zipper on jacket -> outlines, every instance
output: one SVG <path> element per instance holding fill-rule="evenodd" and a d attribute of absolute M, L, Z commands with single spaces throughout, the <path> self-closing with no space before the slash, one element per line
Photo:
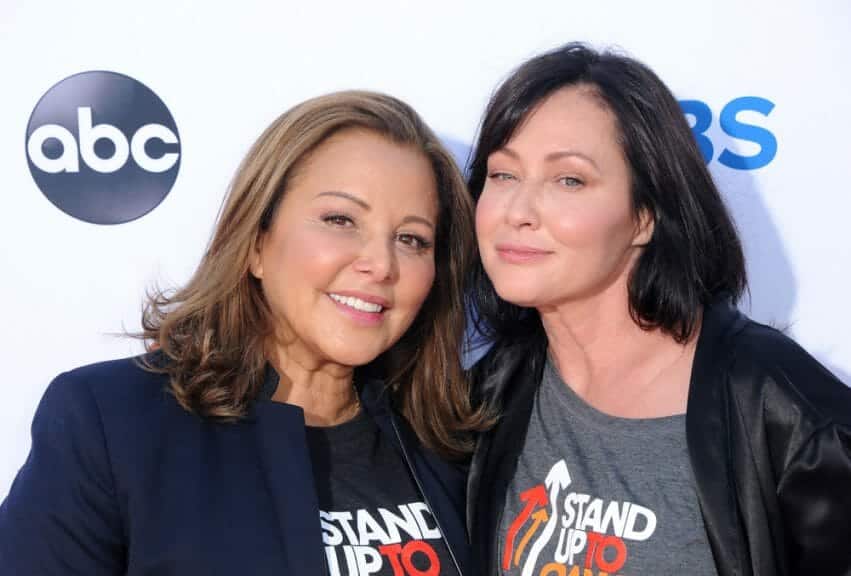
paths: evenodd
<path fill-rule="evenodd" d="M 397 425 L 395 415 L 390 412 L 390 421 L 399 444 L 406 464 L 412 475 L 420 493 L 425 501 L 434 518 L 450 556 L 455 566 L 459 576 L 464 576 L 461 570 L 452 547 L 446 537 L 438 515 L 434 511 L 434 509 L 429 501 L 428 496 L 424 490 L 422 484 L 410 459 L 409 454 L 401 435 Z"/>

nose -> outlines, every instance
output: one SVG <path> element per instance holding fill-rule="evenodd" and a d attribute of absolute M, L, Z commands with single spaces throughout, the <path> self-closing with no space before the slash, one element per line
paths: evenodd
<path fill-rule="evenodd" d="M 398 275 L 398 262 L 393 242 L 380 238 L 373 238 L 363 243 L 361 251 L 354 263 L 354 269 L 360 273 L 371 275 L 374 282 L 386 282 L 395 280 Z"/>
<path fill-rule="evenodd" d="M 540 223 L 540 216 L 537 205 L 537 189 L 530 183 L 523 183 L 516 186 L 507 200 L 505 210 L 506 220 L 511 227 L 537 229 Z"/>

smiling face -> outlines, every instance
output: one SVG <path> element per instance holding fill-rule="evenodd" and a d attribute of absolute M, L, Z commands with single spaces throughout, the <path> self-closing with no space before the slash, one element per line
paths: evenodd
<path fill-rule="evenodd" d="M 411 325 L 431 289 L 435 277 L 434 246 L 438 209 L 436 182 L 429 160 L 418 150 L 395 143 L 375 133 L 352 128 L 333 135 L 314 150 L 291 178 L 269 229 L 262 236 L 250 263 L 251 273 L 259 279 L 272 314 L 279 348 L 303 362 L 361 366 L 391 347 Z"/>
<path fill-rule="evenodd" d="M 476 228 L 483 265 L 499 296 L 510 303 L 541 310 L 591 298 L 614 289 L 626 291 L 626 279 L 641 246 L 650 240 L 653 222 L 643 216 L 640 223 L 634 216 L 630 190 L 630 170 L 618 140 L 618 131 L 614 115 L 587 86 L 561 88 L 541 102 L 520 125 L 506 145 L 488 157 L 486 181 L 477 205 Z"/>

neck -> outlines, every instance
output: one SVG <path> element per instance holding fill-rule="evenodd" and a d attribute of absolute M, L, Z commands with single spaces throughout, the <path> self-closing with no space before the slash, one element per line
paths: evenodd
<path fill-rule="evenodd" d="M 625 298 L 609 291 L 591 297 L 561 303 L 553 307 L 539 309 L 543 326 L 547 336 L 551 356 L 562 374 L 570 373 L 571 386 L 580 389 L 592 385 L 609 369 L 618 363 L 626 350 L 636 347 L 647 335 L 632 321 Z"/>
<path fill-rule="evenodd" d="M 563 379 L 577 394 L 594 407 L 611 415 L 629 417 L 651 417 L 684 412 L 687 400 L 688 384 L 696 337 L 682 345 L 659 329 L 643 330 L 629 314 L 627 284 L 623 282 L 588 298 L 564 303 L 539 311 L 548 340 L 550 356 Z"/>
<path fill-rule="evenodd" d="M 273 401 L 300 406 L 304 411 L 306 426 L 332 426 L 349 420 L 357 414 L 360 406 L 356 391 L 353 384 L 353 367 L 329 362 L 317 362 L 308 356 L 287 347 L 277 347 L 269 356 L 269 360 L 280 376 L 279 384 L 272 397 Z"/>

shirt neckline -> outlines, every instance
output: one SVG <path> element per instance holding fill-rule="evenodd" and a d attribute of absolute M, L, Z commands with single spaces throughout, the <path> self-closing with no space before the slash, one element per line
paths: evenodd
<path fill-rule="evenodd" d="M 599 410 L 586 401 L 570 387 L 562 377 L 548 353 L 538 392 L 539 400 L 542 393 L 552 396 L 573 416 L 578 418 L 597 429 L 603 430 L 607 432 L 618 431 L 626 433 L 631 433 L 639 431 L 646 432 L 653 430 L 663 433 L 670 430 L 676 430 L 680 432 L 681 424 L 684 425 L 686 413 L 646 418 L 631 418 L 612 415 Z"/>

